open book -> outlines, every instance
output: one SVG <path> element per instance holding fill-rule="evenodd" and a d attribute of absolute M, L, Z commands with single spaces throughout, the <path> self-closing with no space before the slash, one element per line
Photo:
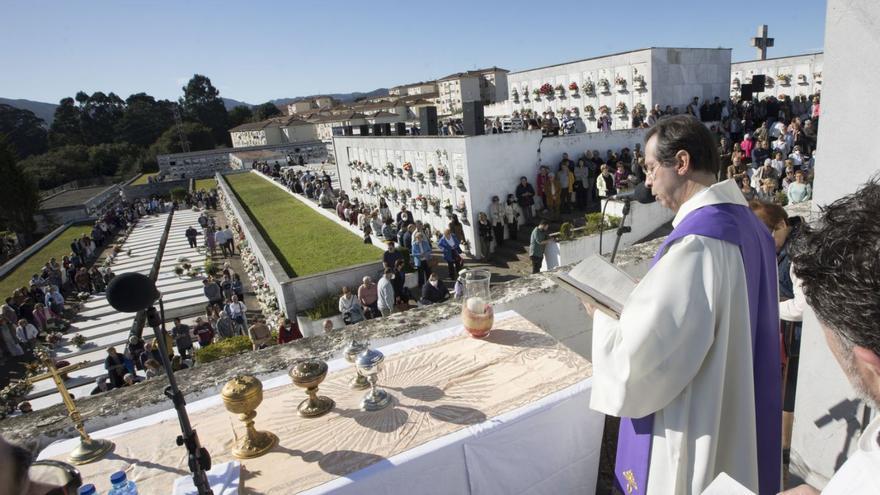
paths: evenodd
<path fill-rule="evenodd" d="M 579 262 L 570 272 L 558 274 L 557 279 L 562 287 L 570 291 L 580 298 L 604 307 L 618 317 L 622 311 L 625 301 L 636 285 L 637 281 L 621 269 L 596 253 Z"/>

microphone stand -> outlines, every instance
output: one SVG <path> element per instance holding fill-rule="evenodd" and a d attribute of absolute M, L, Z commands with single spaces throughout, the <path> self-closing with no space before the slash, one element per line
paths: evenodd
<path fill-rule="evenodd" d="M 616 237 L 611 256 L 610 261 L 613 264 L 615 260 L 621 238 L 623 234 L 631 232 L 631 227 L 623 225 L 630 211 L 631 203 L 631 198 L 626 197 L 622 199 L 624 203 L 622 212 L 623 214 L 619 225 L 616 232 Z M 604 216 L 603 221 L 604 223 Z"/>
<path fill-rule="evenodd" d="M 177 384 L 168 354 L 163 301 L 161 296 L 158 301 L 159 307 L 158 315 L 155 306 L 150 306 L 146 311 L 149 324 L 153 330 L 160 349 L 162 363 L 170 385 L 164 389 L 164 394 L 171 399 L 177 414 L 182 434 L 175 439 L 178 446 L 185 445 L 188 452 L 188 463 L 194 483 L 199 495 L 213 495 L 206 473 L 211 467 L 211 458 L 207 450 L 201 446 L 197 433 L 192 427 L 185 407 L 186 403 L 184 397 Z"/>

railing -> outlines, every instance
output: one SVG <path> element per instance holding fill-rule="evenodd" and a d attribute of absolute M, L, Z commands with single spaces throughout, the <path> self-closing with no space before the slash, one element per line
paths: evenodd
<path fill-rule="evenodd" d="M 158 277 L 164 252 L 169 235 L 174 213 L 173 208 L 168 216 L 164 230 L 158 247 L 157 254 L 155 258 L 149 274 L 149 279 L 155 283 Z M 136 313 L 129 335 L 141 338 L 146 319 L 146 310 L 141 310 Z"/>

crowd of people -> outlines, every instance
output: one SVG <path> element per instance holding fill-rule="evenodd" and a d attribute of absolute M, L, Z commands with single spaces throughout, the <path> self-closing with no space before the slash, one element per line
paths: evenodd
<path fill-rule="evenodd" d="M 0 311 L 0 359 L 23 357 L 46 339 L 52 331 L 62 331 L 69 326 L 66 319 L 67 299 L 73 299 L 83 294 L 92 294 L 102 292 L 115 275 L 109 265 L 99 266 L 94 264 L 103 249 L 118 232 L 128 228 L 140 218 L 162 208 L 155 198 L 151 200 L 128 202 L 123 201 L 106 209 L 92 227 L 91 232 L 73 240 L 70 244 L 70 253 L 58 260 L 54 257 L 46 261 L 38 273 L 32 274 L 27 286 L 20 287 L 7 296 Z"/>

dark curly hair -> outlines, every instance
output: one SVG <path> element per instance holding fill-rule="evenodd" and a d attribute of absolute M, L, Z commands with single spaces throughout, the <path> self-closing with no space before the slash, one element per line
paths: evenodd
<path fill-rule="evenodd" d="M 871 350 L 880 355 L 880 234 L 880 175 L 876 175 L 853 194 L 844 197 L 821 209 L 822 215 L 817 225 L 804 226 L 793 240 L 790 253 L 796 276 L 802 280 L 806 299 L 820 320 L 848 344 L 854 344 Z"/>

